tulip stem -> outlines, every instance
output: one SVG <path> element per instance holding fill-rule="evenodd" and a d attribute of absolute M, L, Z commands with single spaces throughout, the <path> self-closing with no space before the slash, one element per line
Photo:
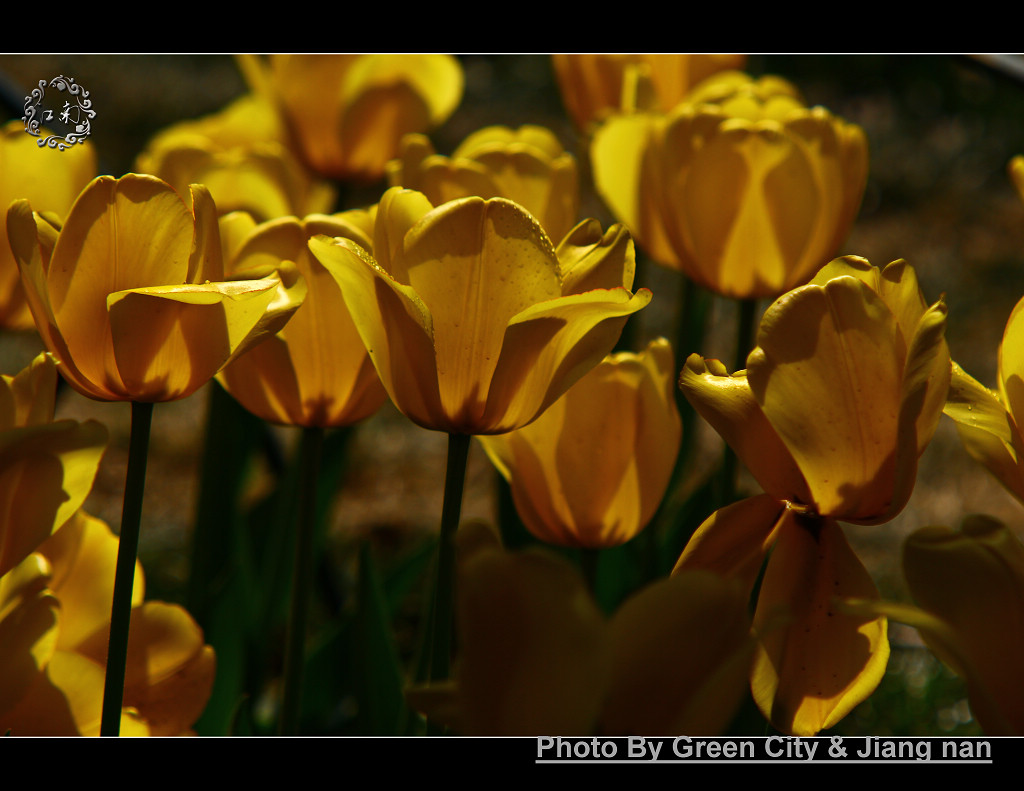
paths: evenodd
<path fill-rule="evenodd" d="M 287 630 L 282 709 L 279 725 L 279 735 L 297 735 L 299 727 L 308 603 L 313 572 L 313 548 L 315 525 L 317 483 L 322 456 L 325 429 L 318 427 L 305 427 L 302 432 L 299 450 L 299 498 L 297 518 L 296 541 L 292 579 L 291 603 Z"/>
<path fill-rule="evenodd" d="M 746 369 L 746 361 L 754 342 L 755 317 L 758 303 L 756 299 L 738 300 L 737 332 L 734 360 L 732 372 Z M 738 458 L 732 448 L 727 444 L 724 450 L 722 470 L 720 501 L 723 506 L 731 503 L 735 500 Z"/>
<path fill-rule="evenodd" d="M 120 728 L 134 580 L 141 521 L 153 403 L 132 402 L 131 429 L 121 525 L 116 565 L 100 731 L 101 736 L 118 736 Z"/>
<path fill-rule="evenodd" d="M 454 599 L 455 535 L 459 523 L 471 436 L 467 434 L 449 434 L 446 471 L 434 599 L 435 603 L 434 616 L 430 625 L 432 632 L 430 643 L 431 648 L 430 681 L 446 680 L 449 674 Z"/>

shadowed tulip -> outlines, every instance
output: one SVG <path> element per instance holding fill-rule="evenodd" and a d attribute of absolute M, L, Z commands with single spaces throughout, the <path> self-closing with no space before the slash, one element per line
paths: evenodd
<path fill-rule="evenodd" d="M 114 570 L 119 542 L 105 523 L 79 511 L 64 527 L 10 573 L 0 578 L 0 633 L 7 634 L 0 661 L 18 670 L 17 676 L 5 674 L 4 694 L 0 694 L 0 731 L 10 729 L 14 735 L 99 735 Z M 136 562 L 132 620 L 121 732 L 126 735 L 184 735 L 202 712 L 212 688 L 215 664 L 212 647 L 204 645 L 201 630 L 182 608 L 160 602 L 143 603 L 143 572 Z"/>
<path fill-rule="evenodd" d="M 632 110 L 630 99 L 623 105 L 623 98 L 630 96 L 630 86 L 642 73 L 651 84 L 650 109 L 665 112 L 682 102 L 693 87 L 719 71 L 743 68 L 747 56 L 738 54 L 630 54 L 553 54 L 552 61 L 564 102 L 579 129 L 586 133 L 593 123 L 603 121 L 609 116 Z"/>
<path fill-rule="evenodd" d="M 609 621 L 601 614 L 576 570 L 561 558 L 540 548 L 506 554 L 494 540 L 479 540 L 478 525 L 466 525 L 459 534 L 460 554 L 458 617 L 461 650 L 454 682 L 410 689 L 409 701 L 433 719 L 448 723 L 465 735 L 711 735 L 724 730 L 742 697 L 752 649 L 745 595 L 737 583 L 700 570 L 653 583 L 626 601 Z"/>
<path fill-rule="evenodd" d="M 5 210 L 16 199 L 27 199 L 38 212 L 51 212 L 60 218 L 64 217 L 81 191 L 96 175 L 97 168 L 95 152 L 88 140 L 69 147 L 64 151 L 38 147 L 38 138 L 26 134 L 23 122 L 14 119 L 0 129 L 0 208 Z M 19 330 L 35 329 L 35 324 L 24 294 L 17 262 L 11 249 L 5 224 L 0 231 L 0 327 Z"/>
<path fill-rule="evenodd" d="M 555 135 L 544 127 L 527 125 L 516 130 L 499 126 L 485 128 L 472 134 L 463 141 L 450 158 L 438 155 L 425 135 L 409 135 L 403 138 L 399 157 L 388 164 L 389 183 L 393 186 L 400 186 L 422 192 L 435 206 L 454 199 L 475 196 L 483 198 L 503 197 L 519 204 L 536 217 L 551 239 L 561 239 L 576 225 L 579 205 L 579 189 L 576 162 L 563 148 Z"/>
<path fill-rule="evenodd" d="M 267 64 L 252 57 L 243 61 L 243 67 L 256 90 L 265 94 L 277 106 L 302 158 L 313 171 L 330 178 L 369 181 L 383 176 L 387 162 L 397 156 L 400 140 L 407 133 L 425 132 L 447 120 L 462 99 L 463 73 L 457 58 L 442 54 L 355 54 L 349 55 L 273 55 Z"/>
<path fill-rule="evenodd" d="M 634 538 L 651 520 L 668 486 L 681 441 L 681 423 L 674 399 L 675 362 L 669 342 L 659 338 L 640 354 L 624 352 L 608 356 L 531 424 L 508 434 L 479 438 L 498 471 L 509 481 L 518 513 L 531 533 L 542 540 L 556 545 L 595 548 L 616 546 Z"/>
<path fill-rule="evenodd" d="M 338 427 L 352 424 L 374 413 L 388 399 L 345 304 L 337 282 L 309 250 L 308 240 L 318 234 L 347 238 L 367 249 L 372 245 L 366 232 L 372 229 L 367 212 L 348 212 L 332 216 L 314 215 L 301 220 L 290 216 L 252 227 L 225 268 L 230 277 L 257 277 L 287 261 L 293 262 L 308 286 L 306 299 L 283 329 L 222 369 L 217 379 L 247 410 L 270 422 L 309 427 Z M 222 220 L 222 226 L 243 224 L 246 219 L 238 216 Z M 235 228 L 223 234 L 227 237 L 235 236 Z"/>
<path fill-rule="evenodd" d="M 705 568 L 741 579 L 749 591 L 769 549 L 773 546 L 758 599 L 755 630 L 786 610 L 791 620 L 786 628 L 773 630 L 761 639 L 752 677 L 754 699 L 774 726 L 790 734 L 809 735 L 835 724 L 873 691 L 885 670 L 888 654 L 885 618 L 842 615 L 833 607 L 833 597 L 878 598 L 872 580 L 849 546 L 838 521 L 875 525 L 890 520 L 904 507 L 913 489 L 918 459 L 935 430 L 948 389 L 951 365 L 944 335 L 947 310 L 941 301 L 930 307 L 923 301 L 913 269 L 900 260 L 881 270 L 853 257 L 832 261 L 810 283 L 779 298 L 761 320 L 757 347 L 748 357 L 747 370 L 729 375 L 719 361 L 690 356 L 679 381 L 690 403 L 729 443 L 767 493 L 719 509 L 697 530 L 675 569 Z"/>
<path fill-rule="evenodd" d="M 233 357 L 282 326 L 304 298 L 305 287 L 293 266 L 286 266 L 258 280 L 224 282 L 215 207 L 206 188 L 193 184 L 188 206 L 168 184 L 154 177 L 130 174 L 120 179 L 98 177 L 81 193 L 60 229 L 35 212 L 27 200 L 16 201 L 7 212 L 7 229 L 38 330 L 59 364 L 59 371 L 78 392 L 97 400 L 168 401 L 186 397 L 204 384 Z"/>
<path fill-rule="evenodd" d="M 454 434 L 502 434 L 530 423 L 611 350 L 627 317 L 649 303 L 650 291 L 631 292 L 634 267 L 632 241 L 620 225 L 603 234 L 594 221 L 580 224 L 556 249 L 534 218 L 518 205 L 503 199 L 460 198 L 435 208 L 422 193 L 393 187 L 383 196 L 376 215 L 372 255 L 351 240 L 318 236 L 309 241 L 310 249 L 337 281 L 346 303 L 383 384 L 395 405 L 419 426 Z"/>
<path fill-rule="evenodd" d="M 618 219 L 627 225 L 650 256 L 664 266 L 679 270 L 701 285 L 729 298 L 773 297 L 806 282 L 834 255 L 847 235 L 863 196 L 867 172 L 867 143 L 861 128 L 836 118 L 822 108 L 806 109 L 793 85 L 777 77 L 764 77 L 756 81 L 738 72 L 727 72 L 705 81 L 682 103 L 666 114 L 642 113 L 612 118 L 596 132 L 590 149 L 596 187 Z"/>

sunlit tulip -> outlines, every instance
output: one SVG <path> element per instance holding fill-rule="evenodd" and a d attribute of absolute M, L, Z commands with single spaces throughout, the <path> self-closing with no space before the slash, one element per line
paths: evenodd
<path fill-rule="evenodd" d="M 555 54 L 551 58 L 564 102 L 579 129 L 586 131 L 592 123 L 603 121 L 609 116 L 631 109 L 627 98 L 627 107 L 623 106 L 624 88 L 628 97 L 631 83 L 641 74 L 651 82 L 653 96 L 651 109 L 666 112 L 682 101 L 694 86 L 719 71 L 743 68 L 747 56 L 736 54 Z"/>
<path fill-rule="evenodd" d="M 805 282 L 834 255 L 848 233 L 865 189 L 867 169 L 867 145 L 863 131 L 820 108 L 806 109 L 792 84 L 769 76 L 757 81 L 737 72 L 728 72 L 705 81 L 681 104 L 666 114 L 644 113 L 612 118 L 597 131 L 590 149 L 596 187 L 618 218 L 626 224 L 654 261 L 683 272 L 698 283 L 722 295 L 739 298 L 775 296 Z"/>
<path fill-rule="evenodd" d="M 98 177 L 81 193 L 59 231 L 22 199 L 8 209 L 7 228 L 38 330 L 59 363 L 60 372 L 76 390 L 93 399 L 151 402 L 181 399 L 199 388 L 233 357 L 282 326 L 300 303 L 306 289 L 293 266 L 286 266 L 258 280 L 224 282 L 215 204 L 204 186 L 192 185 L 189 205 L 167 184 L 153 177 L 130 174 L 120 179 Z"/>
<path fill-rule="evenodd" d="M 94 149 L 86 140 L 63 151 L 38 147 L 38 138 L 26 134 L 23 121 L 13 120 L 0 129 L 0 210 L 5 210 L 16 199 L 28 199 L 38 212 L 51 212 L 63 218 L 80 192 L 96 175 L 97 167 Z M 0 231 L 0 327 L 21 330 L 36 327 L 23 292 L 18 266 L 8 241 L 7 229 L 5 225 Z"/>
<path fill-rule="evenodd" d="M 1024 156 L 1016 156 L 1011 161 L 1009 167 L 1010 174 L 1016 189 L 1024 201 Z"/>
<path fill-rule="evenodd" d="M 499 471 L 509 481 L 516 508 L 527 528 L 538 538 L 557 545 L 596 548 L 615 546 L 632 539 L 651 520 L 668 486 L 681 440 L 681 422 L 674 400 L 675 364 L 670 344 L 658 338 L 640 355 L 624 352 L 607 357 L 531 424 L 508 434 L 481 438 L 482 444 Z"/>
<path fill-rule="evenodd" d="M 456 678 L 449 684 L 415 688 L 409 692 L 410 702 L 432 718 L 449 724 L 466 735 L 705 735 L 719 733 L 726 727 L 742 697 L 751 654 L 746 596 L 736 583 L 700 570 L 655 582 L 626 601 L 609 621 L 602 615 L 575 569 L 561 558 L 538 548 L 512 554 L 472 534 L 478 527 L 466 525 L 461 532 L 458 614 L 460 649 Z"/>
<path fill-rule="evenodd" d="M 285 261 L 294 262 L 309 287 L 306 300 L 282 330 L 227 366 L 217 378 L 246 409 L 269 421 L 290 425 L 327 427 L 349 425 L 372 414 L 387 398 L 334 279 L 308 249 L 308 239 L 318 234 L 349 239 L 369 250 L 368 221 L 367 212 L 349 212 L 332 216 L 316 215 L 300 220 L 294 217 L 282 218 L 253 228 L 225 268 L 230 277 L 258 277 L 260 273 Z M 244 222 L 244 218 L 234 217 L 222 221 L 222 226 Z"/>
<path fill-rule="evenodd" d="M 423 192 L 435 206 L 459 198 L 475 196 L 483 198 L 503 197 L 518 203 L 537 218 L 551 239 L 561 239 L 576 225 L 579 206 L 579 189 L 576 162 L 564 149 L 553 132 L 541 126 L 524 126 L 516 130 L 498 126 L 483 129 L 467 137 L 449 158 L 437 155 L 429 139 L 421 134 L 403 137 L 399 157 L 387 165 L 390 184 Z"/>
<path fill-rule="evenodd" d="M 387 162 L 398 154 L 399 142 L 406 133 L 426 132 L 449 118 L 462 98 L 463 70 L 454 56 L 439 54 L 353 54 L 349 55 L 273 55 L 266 66 L 254 59 L 244 62 L 251 81 L 257 82 L 279 109 L 301 155 L 308 166 L 321 175 L 341 179 L 372 180 L 383 176 Z"/>
<path fill-rule="evenodd" d="M 634 265 L 632 242 L 621 225 L 602 233 L 596 222 L 581 223 L 556 249 L 534 218 L 518 205 L 504 199 L 463 198 L 434 208 L 424 194 L 394 187 L 385 194 L 377 211 L 372 255 L 351 240 L 317 236 L 309 242 L 311 250 L 335 278 L 383 384 L 395 405 L 418 425 L 452 434 L 502 434 L 530 423 L 611 350 L 627 317 L 648 304 L 651 294 L 645 289 L 631 293 Z"/>
<path fill-rule="evenodd" d="M 113 582 L 118 542 L 106 524 L 80 511 L 58 532 L 11 572 L 0 578 L 0 659 L 6 670 L 0 693 L 0 731 L 21 735 L 97 735 L 99 730 Z M 132 619 L 121 733 L 132 735 L 176 735 L 185 733 L 203 711 L 212 687 L 215 664 L 213 650 L 204 644 L 201 630 L 182 608 L 160 602 L 143 603 L 143 577 L 141 565 L 136 564 Z"/>
<path fill-rule="evenodd" d="M 717 511 L 699 528 L 681 556 L 676 570 L 704 568 L 740 578 L 749 589 L 772 546 L 758 601 L 754 628 L 762 627 L 780 609 L 788 611 L 792 623 L 763 636 L 751 680 L 754 697 L 765 716 L 782 731 L 805 736 L 834 725 L 873 691 L 885 670 L 888 654 L 885 618 L 846 616 L 835 611 L 833 597 L 878 598 L 872 580 L 849 546 L 838 521 L 875 525 L 890 520 L 905 506 L 915 482 L 917 461 L 935 430 L 949 385 L 951 363 L 944 337 L 946 309 L 942 302 L 926 306 L 912 268 L 900 260 L 881 270 L 853 257 L 833 261 L 808 284 L 783 296 L 768 309 L 761 322 L 757 347 L 748 357 L 747 370 L 730 375 L 719 361 L 690 356 L 679 381 L 690 403 L 724 437 L 766 492 Z"/>
<path fill-rule="evenodd" d="M 21 562 L 75 513 L 90 492 L 107 440 L 106 428 L 94 421 L 79 422 L 68 420 L 53 422 L 57 377 L 56 363 L 49 354 L 43 353 L 18 375 L 0 377 L 0 531 L 0 575 L 5 574 Z"/>

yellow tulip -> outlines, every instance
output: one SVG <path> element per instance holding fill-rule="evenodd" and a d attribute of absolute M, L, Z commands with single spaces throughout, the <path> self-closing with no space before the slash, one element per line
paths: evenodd
<path fill-rule="evenodd" d="M 38 139 L 26 134 L 22 121 L 14 120 L 0 128 L 0 209 L 5 209 L 16 199 L 28 199 L 38 212 L 51 212 L 60 217 L 65 216 L 78 194 L 96 175 L 97 167 L 94 149 L 87 141 L 72 146 L 61 152 L 50 149 L 42 149 L 37 145 Z M 35 325 L 25 298 L 17 263 L 12 253 L 5 225 L 0 231 L 0 327 L 19 330 L 34 329 Z"/>
<path fill-rule="evenodd" d="M 653 88 L 652 108 L 665 112 L 684 100 L 691 89 L 705 79 L 722 70 L 743 68 L 747 56 L 735 54 L 553 54 L 552 61 L 564 102 L 579 129 L 586 131 L 592 123 L 604 121 L 608 116 L 630 110 L 629 101 L 623 106 L 624 89 L 628 97 L 630 84 L 637 79 L 636 73 L 641 71 L 649 80 Z"/>
<path fill-rule="evenodd" d="M 374 231 L 373 256 L 353 241 L 319 236 L 309 241 L 310 249 L 337 281 L 352 317 L 389 396 L 402 412 L 422 427 L 457 434 L 499 434 L 528 425 L 611 350 L 627 317 L 650 302 L 647 289 L 631 292 L 634 267 L 632 241 L 620 225 L 603 234 L 595 221 L 583 222 L 556 249 L 534 218 L 517 204 L 501 199 L 464 198 L 434 207 L 422 193 L 392 187 L 379 203 Z"/>
<path fill-rule="evenodd" d="M 118 540 L 104 522 L 80 512 L 20 565 L 0 579 L 0 634 L 5 635 L 0 652 L 0 665 L 7 669 L 0 694 L 0 730 L 19 735 L 98 735 Z M 176 735 L 185 733 L 202 712 L 212 689 L 215 663 L 212 647 L 204 645 L 201 630 L 182 608 L 160 602 L 143 603 L 144 578 L 141 566 L 136 562 L 131 625 L 121 733 L 136 735 Z"/>
<path fill-rule="evenodd" d="M 167 183 L 153 177 L 130 174 L 120 179 L 98 177 L 82 192 L 59 230 L 22 199 L 8 209 L 7 228 L 36 324 L 49 350 L 57 357 L 62 375 L 82 394 L 99 400 L 166 401 L 186 397 L 204 384 L 233 357 L 280 328 L 301 302 L 305 288 L 292 265 L 257 280 L 224 282 L 215 206 L 206 188 L 193 184 L 189 206 Z"/>
<path fill-rule="evenodd" d="M 602 615 L 575 569 L 560 557 L 539 549 L 507 554 L 492 540 L 480 540 L 477 525 L 466 525 L 460 532 L 458 620 L 461 650 L 454 682 L 410 689 L 409 700 L 429 717 L 447 723 L 465 735 L 708 735 L 722 732 L 742 698 L 751 652 L 745 594 L 736 583 L 700 570 L 655 582 L 625 602 L 609 621 Z"/>
<path fill-rule="evenodd" d="M 218 374 L 218 381 L 247 409 L 265 420 L 289 425 L 329 427 L 349 425 L 374 413 L 387 398 L 335 280 L 309 250 L 307 240 L 318 234 L 349 239 L 368 249 L 372 243 L 361 225 L 366 224 L 365 212 L 349 212 L 332 216 L 314 215 L 301 220 L 289 216 L 253 227 L 225 268 L 230 277 L 256 277 L 264 270 L 280 266 L 282 261 L 293 261 L 309 287 L 306 300 L 283 329 L 231 363 Z M 222 225 L 243 223 L 245 218 L 236 216 L 222 221 Z M 233 230 L 222 235 L 233 236 Z"/>
<path fill-rule="evenodd" d="M 107 431 L 96 421 L 79 422 L 68 420 L 53 422 L 57 375 L 56 363 L 50 354 L 42 353 L 18 375 L 0 377 L 0 575 L 4 575 L 20 563 L 73 515 L 89 494 L 107 441 Z"/>
<path fill-rule="evenodd" d="M 527 528 L 538 538 L 557 545 L 596 548 L 615 546 L 630 540 L 651 520 L 668 486 L 681 440 L 681 421 L 674 401 L 675 364 L 670 343 L 658 338 L 640 355 L 624 352 L 607 357 L 531 424 L 508 434 L 481 438 L 482 445 L 501 474 L 509 481 L 516 507 Z"/>
<path fill-rule="evenodd" d="M 944 336 L 946 309 L 941 301 L 928 308 L 921 295 L 913 269 L 900 260 L 881 270 L 853 257 L 832 261 L 809 284 L 780 297 L 762 317 L 757 347 L 748 357 L 747 370 L 729 375 L 720 362 L 691 355 L 679 381 L 689 401 L 729 443 L 767 493 L 717 510 L 696 532 L 677 563 L 677 570 L 705 568 L 742 579 L 749 590 L 768 551 L 772 547 L 758 601 L 754 629 L 764 626 L 783 607 L 792 619 L 787 627 L 763 635 L 752 675 L 753 694 L 761 710 L 779 730 L 805 736 L 834 725 L 874 690 L 884 671 L 888 655 L 885 618 L 842 615 L 834 609 L 832 597 L 878 598 L 872 581 L 848 544 L 838 521 L 873 525 L 889 521 L 905 506 L 914 485 L 917 461 L 935 430 L 949 386 L 951 364 Z"/>
<path fill-rule="evenodd" d="M 1020 196 L 1024 201 L 1024 156 L 1016 156 L 1011 161 L 1009 167 L 1009 171 L 1015 187 Z"/>
<path fill-rule="evenodd" d="M 767 77 L 757 81 L 737 72 L 728 72 L 705 81 L 684 102 L 666 114 L 640 113 L 610 119 L 595 135 L 591 148 L 595 185 L 604 199 L 656 262 L 681 271 L 701 285 L 725 296 L 740 298 L 775 296 L 806 282 L 834 255 L 849 231 L 867 183 L 867 143 L 861 128 L 830 115 L 825 109 L 804 107 L 795 88 L 782 79 Z"/>
<path fill-rule="evenodd" d="M 463 74 L 459 62 L 448 54 L 370 54 L 362 55 L 272 55 L 268 67 L 253 58 L 242 62 L 250 80 L 277 105 L 305 163 L 318 174 L 339 179 L 373 180 L 383 176 L 387 162 L 396 156 L 401 138 L 407 133 L 425 132 L 447 120 L 463 96 Z"/>
<path fill-rule="evenodd" d="M 562 239 L 576 225 L 579 206 L 579 189 L 576 162 L 563 148 L 555 135 L 544 127 L 527 125 L 515 130 L 499 126 L 485 128 L 467 137 L 449 158 L 437 155 L 429 139 L 423 135 L 407 135 L 402 141 L 399 157 L 388 164 L 389 184 L 423 192 L 435 206 L 459 198 L 475 196 L 483 198 L 503 197 L 516 202 L 536 217 L 551 239 Z"/>

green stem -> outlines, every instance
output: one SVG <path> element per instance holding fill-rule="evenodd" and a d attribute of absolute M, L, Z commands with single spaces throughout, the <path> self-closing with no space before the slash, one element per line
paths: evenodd
<path fill-rule="evenodd" d="M 454 601 L 455 553 L 454 537 L 459 523 L 471 435 L 466 434 L 449 434 L 447 460 L 434 600 L 435 604 L 432 622 L 430 681 L 446 680 L 449 674 Z"/>
<path fill-rule="evenodd" d="M 302 433 L 300 444 L 299 493 L 296 540 L 292 580 L 291 604 L 287 631 L 282 710 L 279 726 L 279 735 L 297 735 L 301 708 L 301 696 L 308 603 L 313 571 L 313 550 L 316 508 L 316 493 L 324 439 L 324 429 L 319 427 L 305 427 Z"/>
<path fill-rule="evenodd" d="M 141 521 L 153 403 L 132 402 L 131 429 L 121 525 L 116 566 L 100 732 L 102 736 L 118 736 L 120 727 L 132 602 L 133 587 Z"/>

